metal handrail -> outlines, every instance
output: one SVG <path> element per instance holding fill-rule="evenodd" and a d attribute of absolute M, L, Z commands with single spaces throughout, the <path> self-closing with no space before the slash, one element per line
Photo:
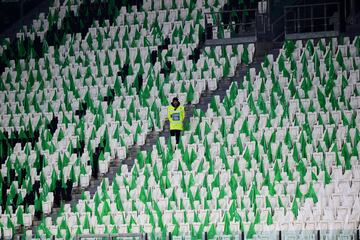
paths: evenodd
<path fill-rule="evenodd" d="M 127 234 L 85 234 L 77 235 L 74 239 L 79 240 L 82 238 L 80 237 L 87 238 L 94 238 L 92 239 L 101 238 L 106 238 L 110 239 L 118 237 L 126 237 L 124 238 L 138 237 L 142 240 L 147 239 L 148 235 L 147 233 L 131 233 Z M 349 231 L 353 232 L 352 237 L 353 235 L 355 240 L 360 238 L 360 226 L 359 224 L 353 229 L 346 229 Z M 317 237 L 317 239 L 319 239 L 323 236 L 322 230 L 307 230 L 305 231 L 313 232 Z M 231 234 L 232 238 L 236 236 L 240 237 L 240 239 L 245 239 L 244 235 L 246 234 L 243 232 L 239 232 L 235 234 Z M 279 239 L 283 239 L 280 237 L 285 233 L 290 232 L 285 230 L 286 231 L 273 231 L 273 233 L 277 234 L 279 237 Z M 204 231 L 202 239 L 207 240 L 208 238 L 208 233 Z M 172 239 L 172 235 L 170 231 L 165 238 L 168 239 Z M 18 240 L 22 239 L 21 236 L 17 236 Z M 35 237 L 34 234 L 33 237 Z M 185 236 L 187 235 L 182 235 Z M 217 235 L 220 236 L 222 235 Z M 230 235 L 225 235 L 228 236 Z"/>
<path fill-rule="evenodd" d="M 144 239 L 144 234 L 140 233 L 130 233 L 128 234 L 84 234 L 78 235 L 76 236 L 76 240 L 80 240 L 83 238 L 107 238 L 111 240 L 111 239 L 116 238 L 122 237 L 123 238 L 131 238 L 138 237 L 142 240 Z"/>
<path fill-rule="evenodd" d="M 281 37 L 285 35 L 285 32 L 283 31 L 274 37 L 273 38 L 273 42 L 277 42 L 277 40 Z"/>
<path fill-rule="evenodd" d="M 337 2 L 327 2 L 325 3 L 308 4 L 300 4 L 296 5 L 284 6 L 284 9 L 290 8 L 301 7 L 314 7 L 319 6 L 332 5 L 336 4 L 336 5 L 340 4 Z"/>
<path fill-rule="evenodd" d="M 281 16 L 273 22 L 271 26 L 272 32 L 273 34 L 274 29 L 274 25 L 277 25 L 280 21 L 281 20 L 285 18 L 285 15 L 284 14 Z"/>
<path fill-rule="evenodd" d="M 289 22 L 298 21 L 307 21 L 311 19 L 314 20 L 328 19 L 330 17 L 316 17 L 310 18 L 311 17 L 307 18 L 295 18 L 286 20 Z"/>
<path fill-rule="evenodd" d="M 284 14 L 282 15 L 274 21 L 271 25 L 271 32 L 273 41 L 274 41 L 278 40 L 281 36 L 285 34 L 284 29 L 284 27 L 282 27 L 282 30 L 278 35 L 274 36 L 275 32 L 274 34 L 274 26 L 279 24 L 280 23 L 282 22 L 280 21 L 285 19 L 285 15 Z M 285 23 L 281 24 L 284 25 L 284 24 Z"/>
<path fill-rule="evenodd" d="M 273 21 L 272 25 L 274 25 L 278 23 L 281 19 L 285 18 L 285 15 L 284 14 L 282 15 L 274 21 Z"/>
<path fill-rule="evenodd" d="M 230 12 L 244 12 L 246 11 L 251 12 L 249 11 L 254 12 L 252 11 L 256 12 L 258 10 L 254 8 L 250 8 L 252 9 L 245 9 L 229 10 L 220 11 L 212 12 L 204 12 L 205 15 L 210 14 L 228 13 L 228 12 L 232 13 Z"/>

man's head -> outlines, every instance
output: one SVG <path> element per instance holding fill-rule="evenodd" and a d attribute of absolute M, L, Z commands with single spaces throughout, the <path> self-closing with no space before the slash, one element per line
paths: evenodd
<path fill-rule="evenodd" d="M 174 97 L 171 104 L 175 107 L 177 107 L 181 104 L 180 103 L 177 97 Z"/>

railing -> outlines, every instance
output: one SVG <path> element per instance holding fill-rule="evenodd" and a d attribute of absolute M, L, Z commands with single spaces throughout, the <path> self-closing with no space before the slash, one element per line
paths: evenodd
<path fill-rule="evenodd" d="M 211 12 L 205 13 L 205 27 L 206 25 L 205 34 L 205 40 L 212 40 L 219 39 L 252 37 L 256 38 L 257 32 L 256 20 L 257 16 L 257 9 L 248 9 L 246 10 L 231 10 L 216 12 Z"/>
<path fill-rule="evenodd" d="M 273 42 L 276 42 L 281 41 L 285 34 L 284 31 L 284 29 L 285 15 L 282 15 L 276 20 L 272 23 L 271 27 L 271 31 Z"/>
<path fill-rule="evenodd" d="M 290 39 L 297 39 L 313 37 L 328 37 L 337 36 L 339 33 L 339 23 L 340 19 L 339 10 L 339 3 L 334 3 L 310 4 L 303 5 L 299 5 L 289 6 L 284 7 L 284 11 L 285 21 L 284 25 L 285 29 L 285 38 Z"/>
<path fill-rule="evenodd" d="M 76 236 L 76 240 L 93 240 L 97 239 L 110 240 L 143 240 L 147 239 L 147 236 L 144 234 L 84 234 Z"/>
<path fill-rule="evenodd" d="M 256 228 L 251 231 L 234 233 L 234 232 L 226 234 L 216 234 L 208 232 L 205 232 L 201 235 L 203 240 L 215 239 L 218 240 L 227 240 L 231 239 L 236 240 L 259 239 L 275 240 L 292 239 L 307 239 L 311 240 L 322 239 L 339 239 L 360 240 L 360 233 L 358 223 L 355 224 L 358 226 L 353 226 L 349 229 L 333 230 L 303 230 L 272 231 L 260 230 Z M 137 234 L 133 233 L 134 234 L 86 234 L 78 235 L 74 238 L 77 240 L 144 240 L 152 239 L 159 240 L 179 240 L 192 239 L 192 236 L 188 234 L 181 234 L 177 236 L 173 236 L 170 232 L 165 236 L 161 233 L 147 234 L 149 233 L 141 233 Z M 328 227 L 335 226 L 342 222 L 336 221 L 330 222 L 324 222 Z M 24 239 L 29 239 L 18 235 L 17 240 Z M 306 224 L 312 224 L 316 225 L 316 222 L 309 222 Z M 37 238 L 33 236 L 36 239 L 47 239 L 41 237 Z M 282 225 L 283 226 L 289 223 L 284 222 Z M 230 225 L 230 231 L 233 229 Z"/>

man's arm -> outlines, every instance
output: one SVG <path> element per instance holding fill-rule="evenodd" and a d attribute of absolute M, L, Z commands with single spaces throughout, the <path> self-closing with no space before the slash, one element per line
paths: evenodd
<path fill-rule="evenodd" d="M 185 109 L 186 108 L 182 107 L 180 114 L 181 121 L 183 121 L 185 117 Z"/>
<path fill-rule="evenodd" d="M 170 121 L 171 117 L 170 110 L 168 106 L 167 111 L 168 121 Z"/>

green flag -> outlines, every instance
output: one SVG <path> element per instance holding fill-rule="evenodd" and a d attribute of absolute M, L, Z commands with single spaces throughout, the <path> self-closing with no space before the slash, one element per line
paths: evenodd
<path fill-rule="evenodd" d="M 23 208 L 22 207 L 18 207 L 16 212 L 17 224 L 22 225 L 24 225 L 23 210 Z"/>
<path fill-rule="evenodd" d="M 250 63 L 249 58 L 249 53 L 247 47 L 248 46 L 244 47 L 244 49 L 241 57 L 242 63 L 245 63 L 243 64 L 248 65 Z"/>
<path fill-rule="evenodd" d="M 298 206 L 296 198 L 294 198 L 293 203 L 291 209 L 295 217 L 296 218 L 297 218 L 299 209 L 298 210 Z"/>
<path fill-rule="evenodd" d="M 307 193 L 306 193 L 304 197 L 307 198 L 312 198 L 314 203 L 317 203 L 318 201 L 318 200 L 315 190 L 314 190 L 312 182 L 311 182 Z"/>

